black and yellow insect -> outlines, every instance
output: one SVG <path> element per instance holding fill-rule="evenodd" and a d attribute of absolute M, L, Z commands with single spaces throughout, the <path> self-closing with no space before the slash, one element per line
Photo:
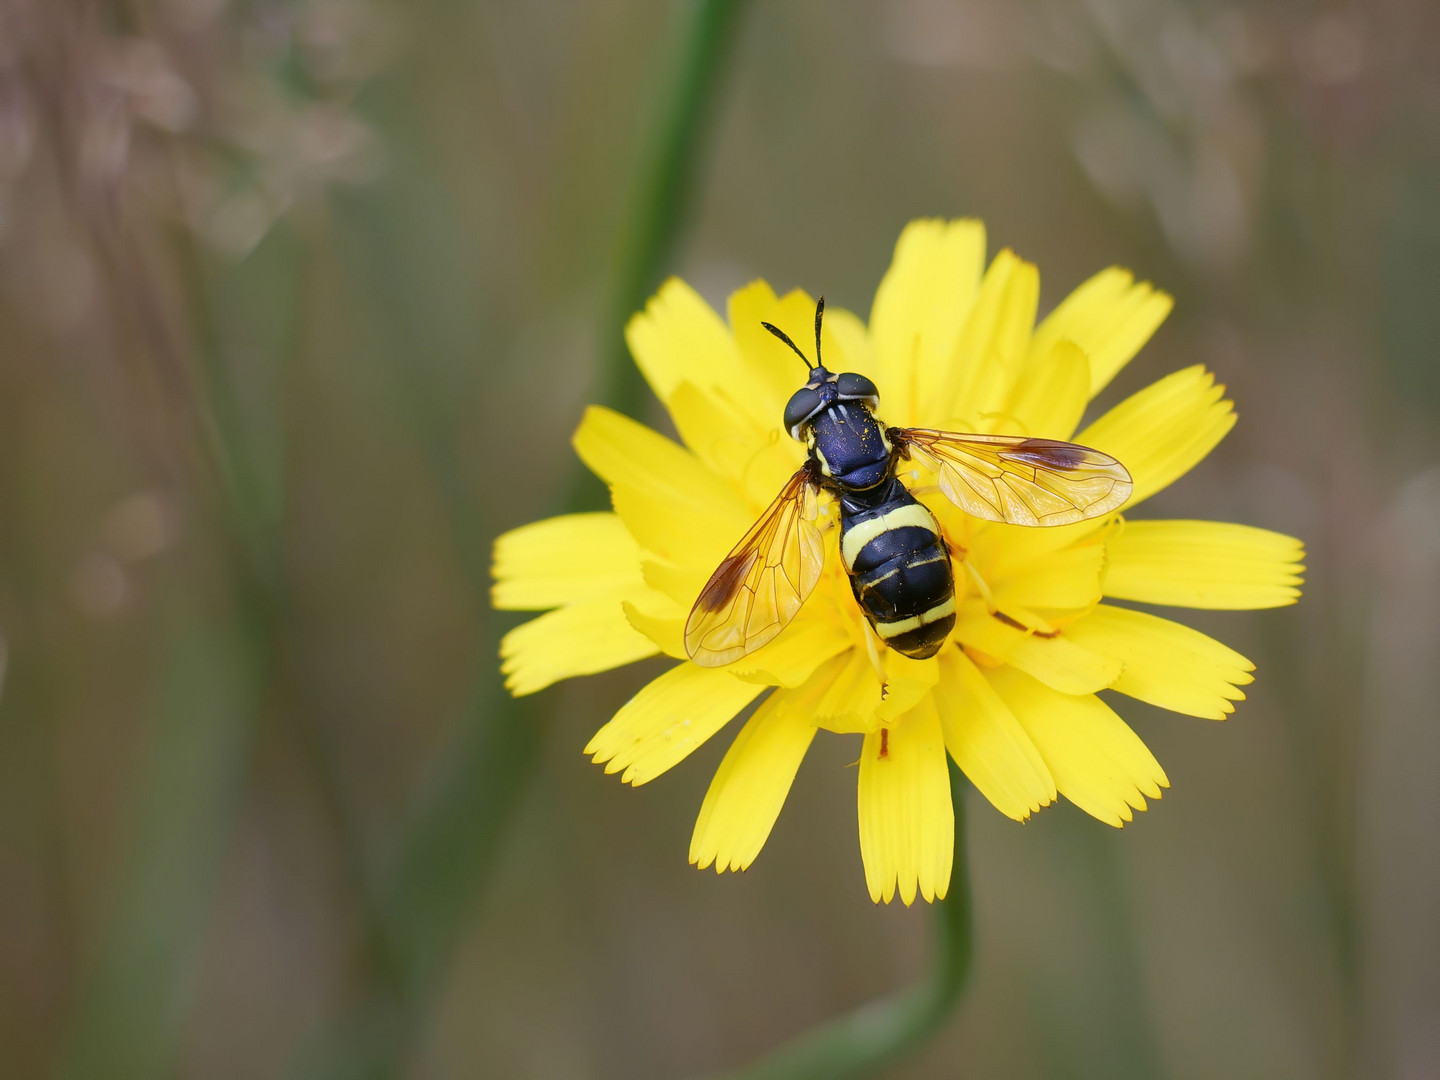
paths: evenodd
<path fill-rule="evenodd" d="M 896 465 L 914 456 L 934 470 L 941 493 L 962 510 L 979 518 L 1028 526 L 1059 526 L 1099 516 L 1121 507 L 1133 490 L 1129 472 L 1115 459 L 1090 448 L 1049 439 L 885 427 L 878 419 L 878 388 L 862 374 L 828 372 L 820 357 L 823 296 L 815 314 L 815 364 L 776 326 L 761 324 L 798 354 L 810 370 L 808 382 L 791 397 L 784 412 L 784 428 L 808 447 L 807 459 L 768 508 L 715 570 L 694 604 L 685 629 L 686 652 L 698 664 L 715 667 L 738 659 L 776 638 L 815 588 L 823 569 L 825 549 L 818 519 L 818 496 L 823 490 L 839 502 L 840 553 L 858 604 L 880 642 L 909 657 L 933 657 L 954 627 L 956 606 L 950 548 L 934 515 L 905 488 Z"/>

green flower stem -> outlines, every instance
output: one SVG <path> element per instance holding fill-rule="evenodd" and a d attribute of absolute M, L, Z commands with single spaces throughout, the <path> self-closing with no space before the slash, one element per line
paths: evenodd
<path fill-rule="evenodd" d="M 474 691 L 443 751 L 432 783 L 423 785 L 382 895 L 387 925 L 404 965 L 404 1001 L 386 1001 L 386 987 L 302 1057 L 294 1076 L 387 1075 L 399 1070 L 419 1029 L 450 948 L 485 891 L 506 826 L 539 763 L 547 709 L 543 698 L 512 699 L 496 678 L 496 637 L 488 633 L 478 658 Z M 646 388 L 623 342 L 624 323 L 643 305 L 674 252 L 690 197 L 723 63 L 734 37 L 743 0 L 701 0 L 692 4 L 673 63 L 656 95 L 664 109 L 643 156 L 614 273 L 614 287 L 599 326 L 600 364 L 592 399 L 633 415 L 642 407 Z M 493 531 L 454 468 L 454 445 L 437 390 L 425 383 L 423 366 L 409 364 L 396 386 L 418 431 L 481 615 L 493 626 L 488 603 L 488 537 Z M 404 241 L 387 232 L 352 201 L 346 208 L 362 234 L 382 257 L 362 261 L 382 268 L 407 265 L 395 250 Z M 411 291 L 400 281 L 388 291 L 405 310 L 407 329 L 443 356 L 449 343 L 435 340 Z M 602 503 L 604 488 L 578 467 L 556 509 L 588 509 Z"/>
<path fill-rule="evenodd" d="M 630 318 L 641 309 L 657 285 L 677 245 L 693 191 L 696 170 L 705 141 L 723 63 L 733 41 L 744 0 L 700 0 L 692 5 L 687 37 L 677 52 L 666 90 L 659 98 L 664 109 L 632 194 L 627 227 L 622 237 L 611 297 L 600 327 L 601 359 L 593 400 L 633 417 L 645 403 L 645 381 L 629 355 L 623 332 Z M 587 471 L 579 470 L 564 507 L 568 510 L 584 510 L 601 504 L 604 489 Z"/>
<path fill-rule="evenodd" d="M 711 118 L 720 71 L 734 37 L 743 0 L 702 0 L 694 5 L 687 37 L 670 74 L 670 88 L 660 99 L 665 110 L 657 126 L 655 140 L 632 196 L 630 222 L 615 279 L 616 288 L 600 333 L 603 351 L 598 399 L 632 416 L 644 401 L 644 384 L 637 367 L 630 359 L 623 334 L 625 325 L 651 295 L 680 238 L 681 228 L 693 191 L 695 174 Z"/>
<path fill-rule="evenodd" d="M 477 714 L 440 791 L 428 795 L 427 810 L 401 853 L 395 914 L 424 935 L 424 956 L 433 959 L 450 939 L 489 876 L 481 862 L 492 858 L 500 829 L 537 763 L 543 721 L 531 700 L 515 701 L 497 684 L 492 694 L 477 693 Z M 696 3 L 675 65 L 658 97 L 668 104 L 642 165 L 625 246 L 620 257 L 613 298 L 601 324 L 602 360 L 594 399 L 626 413 L 635 413 L 643 400 L 644 384 L 627 351 L 622 329 L 630 316 L 643 305 L 673 251 L 689 199 L 722 63 L 734 36 L 741 0 L 702 0 Z M 586 509 L 601 490 L 588 472 L 578 468 L 562 509 Z M 477 851 L 477 830 L 489 840 Z"/>
<path fill-rule="evenodd" d="M 965 988 L 973 953 L 972 907 L 966 853 L 964 798 L 969 785 L 952 761 L 950 778 L 955 817 L 955 833 L 952 878 L 946 898 L 933 904 L 936 928 L 935 966 L 923 983 L 891 997 L 871 1002 L 844 1016 L 822 1023 L 756 1062 L 728 1075 L 730 1080 L 795 1080 L 820 1076 L 832 1080 L 880 1075 L 886 1068 L 916 1052 L 944 1025 Z"/>

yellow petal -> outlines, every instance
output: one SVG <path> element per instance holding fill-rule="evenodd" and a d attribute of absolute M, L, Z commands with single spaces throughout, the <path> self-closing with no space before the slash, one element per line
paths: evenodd
<path fill-rule="evenodd" d="M 783 403 L 774 411 L 772 428 L 759 431 L 742 419 L 730 403 L 714 393 L 704 393 L 691 383 L 683 382 L 676 387 L 669 400 L 669 411 L 684 442 L 703 463 L 743 491 L 750 505 L 757 511 L 767 505 L 805 459 L 804 447 L 781 430 Z"/>
<path fill-rule="evenodd" d="M 687 662 L 675 667 L 643 688 L 592 738 L 584 750 L 609 773 L 625 770 L 621 780 L 639 787 L 674 766 L 710 738 L 761 693 L 764 687 L 739 681 L 723 671 L 704 668 Z"/>
<path fill-rule="evenodd" d="M 786 332 L 813 362 L 813 324 L 815 305 L 813 299 L 798 291 L 781 300 L 765 280 L 757 280 L 732 293 L 728 299 L 727 310 L 731 331 L 753 377 L 746 391 L 758 395 L 773 426 L 781 427 L 784 406 L 789 397 L 807 378 L 805 366 L 788 348 L 760 325 L 762 321 L 770 322 Z"/>
<path fill-rule="evenodd" d="M 883 727 L 865 737 L 859 771 L 858 802 L 860 841 L 868 888 L 873 902 L 891 902 L 897 890 L 907 907 L 914 901 L 917 889 L 927 902 L 946 896 L 953 860 L 954 819 L 943 735 L 934 704 L 928 699 L 892 727 Z"/>
<path fill-rule="evenodd" d="M 1123 661 L 1125 669 L 1111 688 L 1162 708 L 1202 718 L 1222 720 L 1234 710 L 1233 702 L 1246 696 L 1237 687 L 1253 682 L 1254 665 L 1240 654 L 1192 628 L 1150 614 L 1102 604 L 1089 614 L 1066 627 L 1065 635 L 1082 646 Z"/>
<path fill-rule="evenodd" d="M 654 655 L 659 651 L 653 642 L 635 630 L 625 618 L 620 593 L 585 600 L 550 611 L 511 630 L 501 641 L 502 672 L 506 677 L 506 686 L 516 697 L 536 692 L 562 679 L 611 669 Z"/>
<path fill-rule="evenodd" d="M 1232 402 L 1223 399 L 1224 386 L 1214 384 L 1214 376 L 1199 365 L 1178 371 L 1121 402 L 1077 436 L 1074 441 L 1112 455 L 1130 470 L 1135 486 L 1126 510 L 1169 485 L 1201 461 L 1236 423 Z"/>
<path fill-rule="evenodd" d="M 1177 520 L 1127 522 L 1108 544 L 1110 563 L 1105 582 L 1106 596 L 1143 602 L 1199 608 L 1242 610 L 1291 605 L 1299 597 L 1304 549 L 1300 541 L 1285 535 L 1244 525 L 1214 522 Z"/>
<path fill-rule="evenodd" d="M 747 869 L 760 852 L 777 819 L 802 760 L 817 730 L 812 717 L 813 705 L 824 685 L 814 679 L 799 690 L 779 690 L 764 702 L 739 733 L 717 771 L 700 810 L 690 845 L 689 860 L 701 870 L 714 863 L 717 872 Z"/>
<path fill-rule="evenodd" d="M 1027 563 L 1002 563 L 994 570 L 988 569 L 983 573 L 990 585 L 996 606 L 1002 611 L 1013 614 L 1016 608 L 1022 608 L 1054 611 L 1087 608 L 1101 599 L 1107 561 L 1106 545 L 1097 539 L 1043 554 Z M 1010 530 L 1019 530 L 1017 526 L 1006 526 Z"/>
<path fill-rule="evenodd" d="M 1088 694 L 1112 685 L 1124 668 L 1121 662 L 1078 645 L 1063 635 L 1048 637 L 1026 633 L 990 615 L 980 601 L 971 599 L 961 603 L 954 634 L 963 644 L 1025 672 L 1056 690 L 1066 694 Z"/>
<path fill-rule="evenodd" d="M 882 701 L 882 686 L 865 649 L 853 649 L 832 662 L 825 690 L 815 707 L 815 721 L 819 726 L 836 733 L 865 733 L 875 730 L 879 723 L 876 713 Z"/>
<path fill-rule="evenodd" d="M 782 429 L 786 403 L 810 376 L 802 360 L 760 323 L 768 323 L 784 331 L 809 359 L 815 362 L 815 298 L 803 289 L 792 289 L 780 298 L 764 281 L 754 281 L 730 294 L 730 328 L 759 388 L 747 385 L 743 392 L 760 400 L 766 430 L 785 435 L 784 442 L 799 452 L 799 445 Z M 821 332 L 821 362 L 832 372 L 857 372 L 874 375 L 874 355 L 864 323 L 852 312 L 831 303 L 825 307 L 825 322 Z"/>
<path fill-rule="evenodd" d="M 1100 272 L 1071 293 L 1036 329 L 1031 348 L 1031 357 L 1040 358 L 1058 341 L 1067 339 L 1079 345 L 1088 358 L 1090 370 L 1089 397 L 1096 395 L 1141 348 L 1167 316 L 1174 304 L 1171 297 L 1146 283 L 1135 283 L 1129 271 L 1113 267 Z"/>
<path fill-rule="evenodd" d="M 660 652 L 677 659 L 687 659 L 683 638 L 688 611 L 675 603 L 671 598 L 652 589 L 648 589 L 638 594 L 636 599 L 626 601 L 622 606 L 627 620 L 632 627 L 655 644 Z"/>
<path fill-rule="evenodd" d="M 754 652 L 728 665 L 726 669 L 738 678 L 767 685 L 797 687 L 806 682 L 821 664 L 851 647 L 852 642 L 846 627 L 837 619 L 829 607 L 815 603 L 811 599 L 777 638 Z"/>
<path fill-rule="evenodd" d="M 1056 799 L 1056 785 L 1032 740 L 985 678 L 961 650 L 945 649 L 940 656 L 941 679 L 934 692 L 946 745 L 955 761 L 979 791 L 1001 812 L 1020 822 Z"/>
<path fill-rule="evenodd" d="M 779 298 L 764 280 L 751 283 L 729 296 L 728 315 L 736 342 L 764 385 L 759 391 L 772 409 L 771 426 L 781 429 L 784 405 L 809 377 L 804 364 L 793 352 L 760 324 L 767 321 L 787 334 L 811 362 L 815 362 L 814 341 L 815 298 L 798 288 Z M 863 324 L 852 314 L 836 306 L 826 306 L 822 334 L 821 360 L 830 371 L 864 371 L 868 350 Z"/>
<path fill-rule="evenodd" d="M 626 340 L 639 367 L 661 401 L 670 407 L 673 393 L 680 384 L 687 382 L 707 393 L 718 391 L 717 398 L 731 405 L 751 429 L 762 431 L 779 420 L 769 418 L 775 410 L 773 398 L 758 394 L 726 394 L 727 388 L 764 389 L 764 373 L 743 355 L 720 316 L 689 285 L 674 277 L 663 284 L 643 311 L 632 318 L 626 328 Z"/>
<path fill-rule="evenodd" d="M 647 304 L 644 311 L 633 316 L 626 327 L 626 338 L 636 363 L 659 398 L 664 402 L 676 386 L 684 380 L 707 386 L 713 378 L 733 377 L 740 360 L 735 344 L 722 319 L 696 291 L 682 280 L 673 277 L 664 282 Z"/>
<path fill-rule="evenodd" d="M 1071 341 L 1060 340 L 1046 353 L 1040 355 L 1025 367 L 1014 383 L 995 432 L 1064 440 L 1068 440 L 1074 432 L 1089 400 L 1090 367 L 1084 352 Z"/>
<path fill-rule="evenodd" d="M 848 309 L 827 307 L 825 315 L 825 326 L 824 343 L 826 366 L 833 371 L 850 371 L 860 373 L 875 380 L 877 365 L 873 345 L 865 322 Z"/>
<path fill-rule="evenodd" d="M 982 432 L 1000 431 L 1011 418 L 1003 415 L 1013 387 L 1017 383 L 1029 338 L 1034 326 L 1039 290 L 1039 270 L 1007 249 L 999 252 L 986 272 L 948 364 L 943 365 L 944 379 L 931 398 L 917 397 L 917 408 L 930 410 L 926 422 L 934 426 L 962 428 Z"/>
<path fill-rule="evenodd" d="M 687 614 L 707 580 L 719 564 L 719 559 L 712 564 L 703 563 L 697 560 L 688 560 L 683 564 L 677 564 L 665 559 L 642 558 L 642 573 L 647 584 L 657 591 L 671 598 L 676 605 L 682 607 Z"/>
<path fill-rule="evenodd" d="M 1120 523 L 1112 518 L 1108 520 L 1090 520 L 1062 526 L 1041 528 L 1017 526 L 994 522 L 983 522 L 972 533 L 969 546 L 970 557 L 986 580 L 995 583 L 1031 572 L 1045 560 L 1076 546 L 1106 543 L 1110 534 L 1120 527 Z"/>
<path fill-rule="evenodd" d="M 492 604 L 501 610 L 542 610 L 643 585 L 640 569 L 640 548 L 614 513 L 586 513 L 553 517 L 512 530 L 497 538 L 494 547 Z"/>
<path fill-rule="evenodd" d="M 611 410 L 593 406 L 587 409 L 573 439 L 575 448 L 586 465 L 611 487 L 615 508 L 626 527 L 643 548 L 677 564 L 714 568 L 750 525 L 755 513 L 734 489 L 682 447 L 645 426 Z"/>
<path fill-rule="evenodd" d="M 1133 819 L 1132 810 L 1145 810 L 1145 797 L 1158 799 L 1169 782 L 1157 761 L 1134 732 L 1101 700 L 1091 695 L 1072 696 L 1060 693 L 1007 666 L 983 673 L 1032 738 L 1062 795 L 1099 820 L 1118 827 Z"/>
<path fill-rule="evenodd" d="M 952 222 L 932 219 L 910 222 L 898 240 L 891 265 L 876 292 L 870 319 L 870 337 L 876 357 L 875 381 L 880 392 L 882 414 L 889 423 L 906 426 L 927 421 L 935 427 L 942 421 L 932 414 L 945 381 L 959 334 L 969 310 L 984 267 L 985 237 L 983 224 L 972 219 Z"/>
<path fill-rule="evenodd" d="M 893 650 L 883 649 L 880 654 L 885 676 L 882 698 L 875 711 L 876 718 L 882 722 L 894 722 L 921 701 L 937 683 L 940 677 L 939 663 L 936 658 L 920 659 L 909 658 Z"/>

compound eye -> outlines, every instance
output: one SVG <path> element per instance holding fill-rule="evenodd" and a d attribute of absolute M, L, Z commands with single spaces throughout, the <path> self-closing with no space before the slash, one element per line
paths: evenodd
<path fill-rule="evenodd" d="M 878 408 L 878 391 L 873 382 L 864 376 L 856 373 L 843 373 L 838 376 L 836 386 L 838 396 L 840 400 L 857 400 L 866 402 L 873 409 Z"/>
<path fill-rule="evenodd" d="M 819 410 L 822 404 L 821 394 L 813 388 L 805 387 L 795 392 L 789 400 L 784 413 L 784 427 L 795 438 L 801 438 L 799 427 Z"/>

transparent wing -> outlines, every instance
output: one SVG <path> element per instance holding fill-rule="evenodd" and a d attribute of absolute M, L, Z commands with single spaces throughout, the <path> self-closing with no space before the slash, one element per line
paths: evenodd
<path fill-rule="evenodd" d="M 818 524 L 817 487 L 808 466 L 798 471 L 757 521 L 715 570 L 697 598 L 685 626 L 685 647 L 691 659 L 704 667 L 720 666 L 740 658 L 772 640 L 789 623 L 817 585 L 826 553 Z"/>
<path fill-rule="evenodd" d="M 1028 526 L 1058 526 L 1100 516 L 1124 505 L 1134 488 L 1129 472 L 1116 459 L 1093 449 L 1062 441 L 1028 437 L 953 433 L 936 429 L 892 429 L 891 440 L 935 469 L 941 490 L 952 503 L 971 515 L 990 520 Z"/>

